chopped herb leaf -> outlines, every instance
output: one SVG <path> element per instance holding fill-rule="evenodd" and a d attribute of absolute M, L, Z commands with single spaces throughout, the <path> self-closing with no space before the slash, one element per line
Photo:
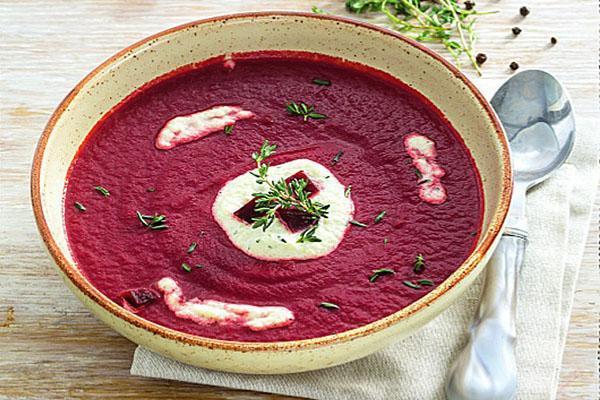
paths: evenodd
<path fill-rule="evenodd" d="M 415 260 L 413 264 L 413 271 L 416 273 L 418 273 L 424 270 L 425 268 L 425 260 L 423 255 L 422 254 L 418 254 L 415 258 Z"/>
<path fill-rule="evenodd" d="M 314 112 L 314 106 L 310 104 L 310 106 L 303 102 L 297 103 L 292 101 L 286 104 L 286 109 L 290 115 L 297 116 L 302 116 L 305 123 L 309 119 L 324 119 L 328 117 L 326 115 Z"/>
<path fill-rule="evenodd" d="M 333 157 L 332 161 L 332 165 L 333 165 L 337 164 L 340 160 L 344 153 L 345 152 L 341 150 Z"/>
<path fill-rule="evenodd" d="M 312 12 L 316 14 L 328 14 L 324 10 L 318 7 L 313 5 L 311 8 Z"/>
<path fill-rule="evenodd" d="M 232 132 L 234 128 L 234 125 L 228 125 L 224 127 L 224 133 L 227 135 L 231 135 Z"/>
<path fill-rule="evenodd" d="M 352 188 L 352 185 L 348 185 L 346 189 L 345 190 L 344 195 L 347 199 L 350 196 Z"/>
<path fill-rule="evenodd" d="M 319 307 L 332 310 L 339 310 L 340 308 L 338 305 L 330 302 L 321 302 L 319 305 Z"/>
<path fill-rule="evenodd" d="M 418 181 L 417 184 L 424 184 L 432 181 L 430 180 L 432 179 L 422 179 Z"/>
<path fill-rule="evenodd" d="M 188 254 L 194 252 L 196 250 L 197 246 L 197 242 L 192 242 L 188 248 L 187 251 Z"/>
<path fill-rule="evenodd" d="M 382 211 L 375 217 L 374 221 L 376 224 L 381 222 L 381 221 L 384 217 L 386 214 L 386 210 Z"/>
<path fill-rule="evenodd" d="M 199 264 L 198 264 L 194 266 L 195 268 L 200 269 L 205 268 L 205 265 Z"/>
<path fill-rule="evenodd" d="M 384 245 L 387 245 L 389 242 L 389 240 L 386 236 L 383 241 Z"/>
<path fill-rule="evenodd" d="M 372 283 L 376 281 L 379 277 L 386 275 L 391 275 L 395 274 L 395 271 L 391 269 L 385 269 L 387 268 L 374 270 L 373 269 L 372 274 L 368 280 Z"/>
<path fill-rule="evenodd" d="M 434 282 L 430 280 L 426 279 L 422 279 L 417 281 L 420 285 L 425 286 L 433 286 L 434 284 Z"/>
<path fill-rule="evenodd" d="M 105 188 L 101 186 L 95 186 L 94 189 L 104 196 L 106 197 L 110 196 L 110 192 Z"/>
<path fill-rule="evenodd" d="M 288 242 L 284 239 L 286 238 L 280 238 L 280 239 L 283 243 L 287 243 Z"/>
<path fill-rule="evenodd" d="M 181 267 L 182 267 L 183 270 L 189 273 L 190 271 L 191 273 L 191 267 L 186 263 L 182 263 Z"/>
<path fill-rule="evenodd" d="M 423 175 L 422 174 L 419 170 L 415 168 L 414 170 L 415 174 L 417 177 L 419 181 L 423 179 Z"/>
<path fill-rule="evenodd" d="M 80 212 L 84 212 L 86 211 L 86 207 L 81 203 L 79 202 L 75 202 L 74 205 Z"/>
<path fill-rule="evenodd" d="M 315 79 L 312 80 L 312 84 L 313 83 L 317 85 L 324 86 L 329 86 L 331 85 L 331 81 L 328 80 L 315 78 Z"/>
<path fill-rule="evenodd" d="M 421 286 L 414 283 L 410 281 L 403 281 L 403 283 L 404 285 L 413 289 L 421 289 Z"/>
<path fill-rule="evenodd" d="M 368 227 L 368 225 L 355 220 L 351 220 L 349 223 L 355 226 L 361 227 L 365 228 L 363 227 Z"/>

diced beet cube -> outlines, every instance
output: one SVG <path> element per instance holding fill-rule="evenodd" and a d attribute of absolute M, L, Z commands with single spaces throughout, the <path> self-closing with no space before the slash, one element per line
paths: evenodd
<path fill-rule="evenodd" d="M 140 288 L 136 289 L 132 289 L 121 292 L 119 296 L 124 300 L 127 304 L 135 309 L 138 309 L 144 306 L 152 303 L 160 297 L 158 293 L 153 290 L 145 288 Z"/>
<path fill-rule="evenodd" d="M 261 215 L 255 211 L 256 200 L 253 199 L 247 203 L 241 208 L 234 212 L 234 215 L 240 219 L 250 224 L 254 224 L 253 218 L 257 218 Z"/>
<path fill-rule="evenodd" d="M 277 214 L 282 223 L 292 232 L 302 231 L 314 224 L 316 220 L 310 217 L 310 215 L 300 210 L 293 208 L 287 209 L 281 209 L 277 211 Z"/>
<path fill-rule="evenodd" d="M 303 171 L 300 171 L 286 179 L 286 183 L 290 184 L 289 183 L 294 180 L 304 180 L 308 183 L 305 190 L 310 193 L 309 197 L 311 197 L 315 195 L 319 191 L 318 189 Z"/>

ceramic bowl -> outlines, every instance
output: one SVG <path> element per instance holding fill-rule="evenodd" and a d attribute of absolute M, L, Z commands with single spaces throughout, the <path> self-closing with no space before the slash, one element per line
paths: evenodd
<path fill-rule="evenodd" d="M 363 357 L 414 332 L 450 305 L 474 280 L 493 251 L 509 207 L 512 179 L 508 148 L 501 126 L 488 103 L 469 80 L 441 57 L 417 43 L 391 31 L 348 19 L 311 14 L 274 12 L 231 15 L 194 22 L 162 32 L 126 48 L 95 69 L 72 90 L 53 114 L 41 137 L 34 157 L 31 186 L 34 213 L 43 240 L 66 283 L 79 299 L 101 320 L 132 341 L 171 358 L 193 365 L 219 370 L 243 373 L 289 373 L 329 367 Z M 123 98 L 146 83 L 179 67 L 225 54 L 261 50 L 293 50 L 320 53 L 364 64 L 391 74 L 421 93 L 440 109 L 457 130 L 472 154 L 482 178 L 485 211 L 481 237 L 472 254 L 449 278 L 423 298 L 387 317 L 359 328 L 324 337 L 286 342 L 250 343 L 218 340 L 182 333 L 145 320 L 112 302 L 87 281 L 73 261 L 63 224 L 63 196 L 68 169 L 78 149 L 96 122 Z"/>

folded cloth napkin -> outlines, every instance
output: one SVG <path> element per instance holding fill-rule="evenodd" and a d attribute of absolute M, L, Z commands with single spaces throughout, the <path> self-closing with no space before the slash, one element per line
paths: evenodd
<path fill-rule="evenodd" d="M 530 239 L 519 281 L 516 325 L 518 340 L 516 351 L 519 381 L 518 399 L 555 399 L 561 361 L 577 277 L 590 220 L 591 211 L 598 180 L 597 155 L 600 136 L 595 134 L 594 120 L 578 120 L 578 136 L 574 151 L 568 162 L 551 178 L 531 191 L 528 197 L 528 211 Z M 466 342 L 466 332 L 477 305 L 481 286 L 481 277 L 459 300 L 426 326 L 408 338 L 361 360 L 324 370 L 297 374 L 264 376 L 221 373 L 190 366 L 168 359 L 141 347 L 136 350 L 131 370 L 131 374 L 247 390 L 260 391 L 316 399 L 361 399 L 368 400 L 397 399 L 443 399 L 445 378 L 449 367 Z"/>

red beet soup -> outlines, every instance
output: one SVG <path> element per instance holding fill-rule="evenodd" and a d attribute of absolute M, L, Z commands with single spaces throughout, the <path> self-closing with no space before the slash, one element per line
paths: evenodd
<path fill-rule="evenodd" d="M 151 82 L 125 99 L 94 127 L 72 163 L 65 193 L 65 225 L 73 257 L 86 278 L 107 297 L 149 321 L 189 334 L 234 341 L 284 341 L 318 337 L 356 328 L 395 313 L 434 289 L 460 266 L 475 247 L 482 221 L 483 200 L 479 175 L 467 148 L 450 124 L 433 105 L 411 88 L 387 75 L 364 66 L 310 53 L 269 52 L 234 55 L 183 68 Z"/>

